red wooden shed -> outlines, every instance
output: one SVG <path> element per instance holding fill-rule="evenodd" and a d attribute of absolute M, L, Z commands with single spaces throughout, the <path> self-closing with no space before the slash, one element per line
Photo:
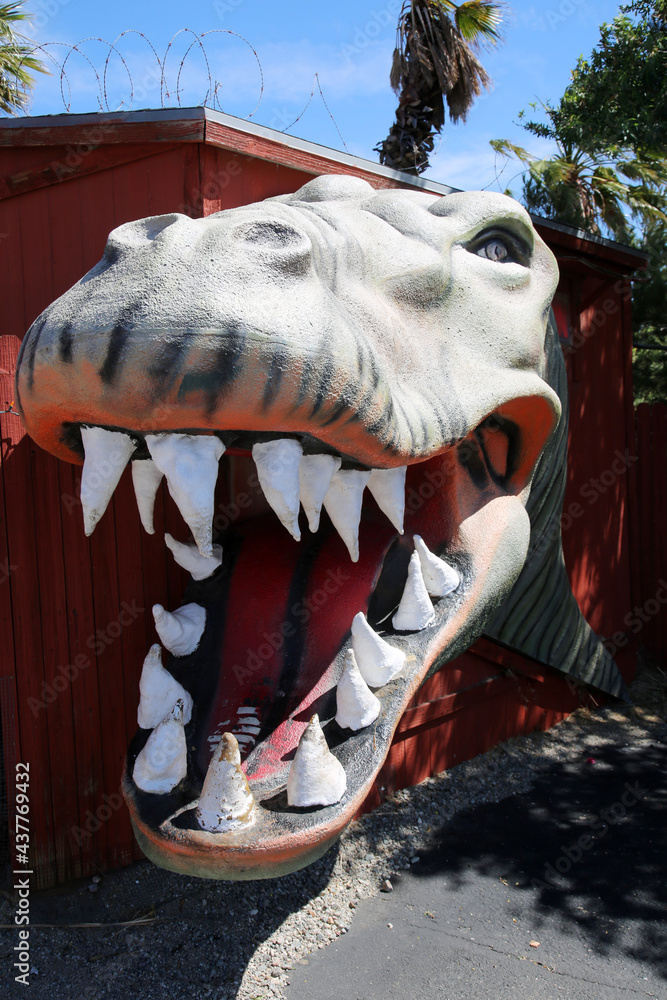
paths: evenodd
<path fill-rule="evenodd" d="M 20 340 L 38 314 L 98 261 L 111 229 L 136 218 L 175 211 L 199 216 L 295 190 L 314 174 L 341 173 L 362 177 L 376 187 L 408 187 L 446 195 L 451 189 L 203 108 L 185 109 L 13 119 L 0 122 L 0 272 L 2 311 L 0 358 L 2 477 L 0 483 L 0 687 L 4 784 L 0 804 L 2 862 L 7 864 L 13 839 L 15 765 L 19 760 L 31 764 L 31 865 L 36 889 L 125 863 L 140 855 L 118 790 L 126 747 L 135 730 L 139 675 L 145 653 L 154 636 L 150 605 L 179 603 L 184 583 L 182 572 L 166 555 L 161 536 L 179 520 L 167 493 L 156 505 L 156 535 L 142 533 L 128 473 L 124 475 L 105 517 L 90 540 L 84 537 L 78 493 L 79 469 L 43 453 L 26 435 L 18 415 L 8 412 Z M 611 639 L 626 680 L 632 673 L 627 617 L 640 594 L 637 540 L 632 537 L 636 455 L 631 376 L 630 276 L 644 261 L 636 251 L 542 220 L 534 221 L 558 259 L 562 276 L 555 304 L 567 359 L 571 405 L 568 488 L 563 521 L 565 554 L 575 595 L 593 628 Z M 549 726 L 579 704 L 580 692 L 554 671 L 485 639 L 422 686 L 403 719 L 367 807 L 391 791 L 477 754 L 509 735 Z"/>

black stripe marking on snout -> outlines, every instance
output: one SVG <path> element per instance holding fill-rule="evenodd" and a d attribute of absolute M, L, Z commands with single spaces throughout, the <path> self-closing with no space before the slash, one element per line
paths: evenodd
<path fill-rule="evenodd" d="M 72 333 L 72 324 L 69 320 L 63 327 L 60 333 L 58 346 L 60 358 L 65 364 L 72 364 L 72 348 L 73 344 Z"/>
<path fill-rule="evenodd" d="M 106 384 L 111 384 L 115 379 L 130 331 L 121 325 L 117 325 L 109 332 L 109 343 L 106 356 L 104 362 L 99 370 L 100 379 Z"/>

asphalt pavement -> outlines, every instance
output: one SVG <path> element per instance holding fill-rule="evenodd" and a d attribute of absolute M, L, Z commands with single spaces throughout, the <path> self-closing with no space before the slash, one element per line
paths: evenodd
<path fill-rule="evenodd" d="M 555 766 L 530 792 L 460 813 L 433 835 L 433 844 L 407 872 L 389 873 L 394 890 L 360 902 L 348 933 L 310 956 L 292 970 L 287 1000 L 402 1000 L 406 998 L 461 1000 L 620 1000 L 647 997 L 667 998 L 667 744 L 655 742 L 635 746 L 602 748 L 595 758 Z"/>

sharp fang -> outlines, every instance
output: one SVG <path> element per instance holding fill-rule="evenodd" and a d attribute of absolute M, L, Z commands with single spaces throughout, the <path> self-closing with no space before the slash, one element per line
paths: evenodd
<path fill-rule="evenodd" d="M 299 467 L 302 456 L 302 449 L 300 443 L 293 439 L 286 438 L 253 445 L 252 452 L 262 490 L 268 502 L 282 523 L 297 541 L 301 539 L 298 521 L 299 511 Z"/>
<path fill-rule="evenodd" d="M 378 635 L 369 625 L 363 612 L 359 612 L 354 618 L 352 624 L 352 637 L 353 649 L 359 670 L 365 682 L 371 687 L 380 688 L 400 673 L 406 664 L 406 655 L 403 651 L 392 646 Z"/>
<path fill-rule="evenodd" d="M 344 670 L 336 690 L 337 707 L 336 722 L 343 728 L 349 728 L 356 731 L 368 726 L 377 719 L 381 709 L 380 701 L 370 690 L 359 669 L 353 649 L 346 651 Z"/>
<path fill-rule="evenodd" d="M 420 561 L 423 578 L 428 592 L 431 596 L 444 597 L 456 590 L 460 583 L 460 576 L 457 570 L 442 559 L 430 552 L 420 535 L 414 535 L 414 542 Z"/>
<path fill-rule="evenodd" d="M 339 470 L 333 475 L 329 489 L 323 502 L 334 526 L 348 549 L 352 561 L 357 562 L 359 558 L 358 534 L 364 490 L 372 473 L 355 470 Z"/>
<path fill-rule="evenodd" d="M 202 829 L 213 832 L 223 832 L 251 824 L 254 819 L 254 800 L 245 775 L 240 766 L 240 756 L 237 739 L 229 732 L 223 734 L 208 768 L 196 810 L 196 819 Z"/>
<path fill-rule="evenodd" d="M 80 498 L 82 504 L 85 534 L 89 537 L 105 511 L 130 457 L 135 449 L 135 444 L 127 434 L 121 432 L 109 431 L 99 427 L 80 427 L 84 452 L 84 463 L 81 480 Z"/>
<path fill-rule="evenodd" d="M 408 569 L 408 575 L 402 597 L 398 608 L 392 619 L 392 623 L 395 629 L 402 631 L 415 631 L 423 629 L 432 623 L 435 617 L 434 610 L 427 591 L 422 574 L 420 561 L 418 553 L 414 551 L 411 557 Z"/>
<path fill-rule="evenodd" d="M 314 714 L 302 735 L 287 780 L 287 796 L 289 805 L 297 807 L 322 806 L 334 804 L 341 799 L 346 789 L 346 775 L 343 767 L 336 757 L 330 752 L 317 715 Z"/>
<path fill-rule="evenodd" d="M 225 449 L 220 439 L 213 435 L 192 435 L 176 433 L 165 433 L 156 435 L 146 435 L 146 444 L 157 468 L 166 476 L 169 490 L 183 517 L 190 528 L 200 553 L 205 557 L 212 556 L 212 522 L 214 506 L 214 493 L 218 472 L 218 463 Z"/>
<path fill-rule="evenodd" d="M 134 491 L 142 524 L 147 533 L 154 534 L 153 516 L 155 499 L 163 474 L 157 467 L 153 461 L 149 459 L 143 460 L 134 460 L 131 464 Z"/>
<path fill-rule="evenodd" d="M 322 505 L 333 476 L 339 469 L 341 464 L 341 458 L 336 456 L 322 454 L 302 456 L 299 469 L 300 500 L 307 517 L 310 531 L 314 533 L 318 530 Z"/>
<path fill-rule="evenodd" d="M 187 774 L 187 751 L 183 720 L 183 702 L 179 699 L 171 711 L 150 734 L 146 743 L 138 755 L 134 766 L 133 777 L 135 784 L 143 791 L 162 794 L 171 792 Z"/>
<path fill-rule="evenodd" d="M 392 523 L 399 533 L 403 534 L 403 528 L 405 504 L 405 486 L 407 466 L 389 469 L 373 469 L 368 484 L 368 488 L 379 507 Z"/>
<path fill-rule="evenodd" d="M 206 612 L 203 607 L 195 603 L 191 603 L 177 609 L 174 613 L 170 613 L 157 603 L 152 609 L 157 632 L 163 645 L 175 656 L 185 656 L 193 652 L 198 646 L 205 627 L 206 617 Z"/>
<path fill-rule="evenodd" d="M 140 682 L 140 702 L 138 707 L 137 720 L 139 727 L 145 729 L 153 729 L 164 719 L 176 702 L 180 699 L 183 705 L 183 724 L 190 722 L 193 701 L 190 695 L 183 687 L 162 665 L 160 644 L 155 643 L 150 649 L 144 661 Z"/>
<path fill-rule="evenodd" d="M 183 568 L 189 572 L 194 580 L 199 581 L 209 578 L 222 563 L 222 545 L 212 544 L 212 555 L 207 557 L 201 555 L 196 545 L 182 543 L 173 538 L 170 533 L 165 533 L 165 542 L 172 553 L 176 562 Z"/>

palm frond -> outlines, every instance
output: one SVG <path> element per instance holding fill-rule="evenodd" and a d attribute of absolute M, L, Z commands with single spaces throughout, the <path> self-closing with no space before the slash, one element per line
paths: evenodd
<path fill-rule="evenodd" d="M 571 144 L 558 142 L 556 154 L 540 160 L 521 147 L 507 140 L 492 140 L 491 145 L 496 152 L 515 157 L 525 164 L 523 200 L 528 210 L 598 235 L 605 229 L 618 241 L 633 243 L 632 219 L 639 220 L 643 226 L 667 221 L 667 163 L 637 158 L 613 162 L 600 155 L 590 153 Z"/>
<path fill-rule="evenodd" d="M 478 48 L 493 46 L 502 41 L 501 26 L 505 17 L 504 5 L 499 3 L 493 3 L 488 0 L 466 0 L 457 6 L 454 15 L 456 25 L 461 35 L 469 45 Z"/>
<path fill-rule="evenodd" d="M 0 4 L 0 111 L 10 115 L 26 109 L 28 102 L 28 92 L 34 81 L 33 72 L 49 73 L 43 63 L 34 55 L 35 47 L 26 36 L 16 30 L 15 24 L 28 22 L 28 15 L 23 9 L 23 0 L 16 2 Z"/>

